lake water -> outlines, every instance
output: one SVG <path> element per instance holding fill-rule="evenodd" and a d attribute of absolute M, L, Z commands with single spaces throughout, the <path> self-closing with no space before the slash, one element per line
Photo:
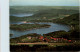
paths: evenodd
<path fill-rule="evenodd" d="M 40 24 L 47 24 L 52 25 L 48 28 L 33 29 L 28 31 L 26 30 L 27 31 L 22 31 L 10 30 L 10 33 L 14 35 L 10 38 L 20 37 L 18 36 L 20 36 L 32 33 L 42 34 L 41 35 L 52 32 L 61 30 L 68 31 L 70 30 L 70 27 L 66 25 L 59 24 L 53 23 L 47 23 L 43 22 L 45 23 L 37 23 Z M 22 22 L 18 22 L 16 23 L 10 23 L 13 24 L 24 24 Z M 29 24 L 35 24 L 33 23 L 28 23 Z M 27 23 L 26 23 L 26 24 L 27 24 Z"/>
<path fill-rule="evenodd" d="M 22 14 L 11 14 L 10 16 L 22 17 L 26 17 L 34 15 L 31 13 L 26 13 L 28 14 L 24 13 Z"/>

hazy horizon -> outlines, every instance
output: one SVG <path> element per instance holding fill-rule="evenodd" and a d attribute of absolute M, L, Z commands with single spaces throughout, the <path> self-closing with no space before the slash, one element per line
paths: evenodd
<path fill-rule="evenodd" d="M 46 6 L 44 5 L 24 5 L 27 6 Z M 51 6 L 54 7 L 59 7 L 57 6 Z M 80 7 L 78 6 L 72 6 L 75 7 Z M 67 7 L 67 6 L 63 6 L 66 7 Z M 17 6 L 19 6 L 18 4 Z M 61 7 L 63 7 L 62 5 Z M 68 7 L 69 7 L 70 6 L 68 6 Z"/>
<path fill-rule="evenodd" d="M 79 0 L 10 0 L 10 6 L 79 6 Z"/>

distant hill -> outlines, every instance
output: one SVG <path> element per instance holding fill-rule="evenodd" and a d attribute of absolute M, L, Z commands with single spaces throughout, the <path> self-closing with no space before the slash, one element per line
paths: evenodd
<path fill-rule="evenodd" d="M 42 17 L 53 17 L 63 15 L 69 15 L 74 14 L 80 12 L 77 10 L 72 10 L 60 9 L 50 9 L 46 10 L 42 10 L 32 16 L 39 17 L 39 16 Z"/>
<path fill-rule="evenodd" d="M 22 13 L 34 13 L 44 10 L 56 9 L 60 9 L 71 10 L 79 10 L 79 7 L 77 6 L 10 6 L 10 12 L 11 14 Z"/>
<path fill-rule="evenodd" d="M 25 17 L 23 18 L 22 16 L 22 18 L 11 16 L 10 17 L 10 21 L 35 21 L 39 20 L 37 21 L 42 20 L 44 23 L 45 20 L 48 21 L 50 19 L 51 22 L 55 22 L 60 23 L 69 24 L 67 25 L 71 24 L 70 25 L 74 23 L 77 24 L 78 24 L 79 19 L 78 21 L 79 17 L 78 19 L 79 16 L 77 15 L 80 15 L 75 13 L 79 13 L 79 7 L 77 6 L 11 6 L 10 9 L 10 14 L 14 14 L 25 13 L 34 13 L 34 15 L 29 17 Z M 42 19 L 45 17 L 46 19 Z M 68 17 L 65 16 L 68 15 Z M 54 17 L 55 19 L 57 20 L 54 20 Z M 56 19 L 57 18 L 59 18 L 59 19 Z M 61 20 L 60 18 L 62 18 Z M 71 16 L 70 17 L 70 15 L 71 15 Z M 54 21 L 52 21 L 52 20 L 53 20 Z"/>

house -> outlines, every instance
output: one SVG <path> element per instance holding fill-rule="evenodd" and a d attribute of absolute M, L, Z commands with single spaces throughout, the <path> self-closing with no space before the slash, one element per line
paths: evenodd
<path fill-rule="evenodd" d="M 40 36 L 39 39 L 44 39 L 44 37 L 42 36 Z"/>
<path fill-rule="evenodd" d="M 24 23 L 26 23 L 26 21 L 21 22 Z"/>
<path fill-rule="evenodd" d="M 55 38 L 51 37 L 49 38 L 53 39 L 54 42 L 67 42 L 68 40 L 64 38 Z M 70 40 L 69 39 L 69 41 L 70 41 Z"/>
<path fill-rule="evenodd" d="M 43 19 L 46 19 L 46 17 L 43 17 Z"/>
<path fill-rule="evenodd" d="M 71 42 L 73 40 L 68 40 L 68 42 Z"/>
<path fill-rule="evenodd" d="M 32 39 L 32 37 L 30 36 L 26 37 L 29 39 Z"/>

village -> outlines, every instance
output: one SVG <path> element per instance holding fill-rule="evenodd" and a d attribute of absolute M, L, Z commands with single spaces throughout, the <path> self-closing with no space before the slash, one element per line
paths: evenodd
<path fill-rule="evenodd" d="M 52 43 L 70 43 L 75 42 L 73 40 L 69 40 L 65 38 L 59 38 L 49 37 L 45 37 L 41 35 L 39 36 L 27 36 L 26 38 L 22 39 L 22 42 L 29 43 L 41 42 Z"/>

